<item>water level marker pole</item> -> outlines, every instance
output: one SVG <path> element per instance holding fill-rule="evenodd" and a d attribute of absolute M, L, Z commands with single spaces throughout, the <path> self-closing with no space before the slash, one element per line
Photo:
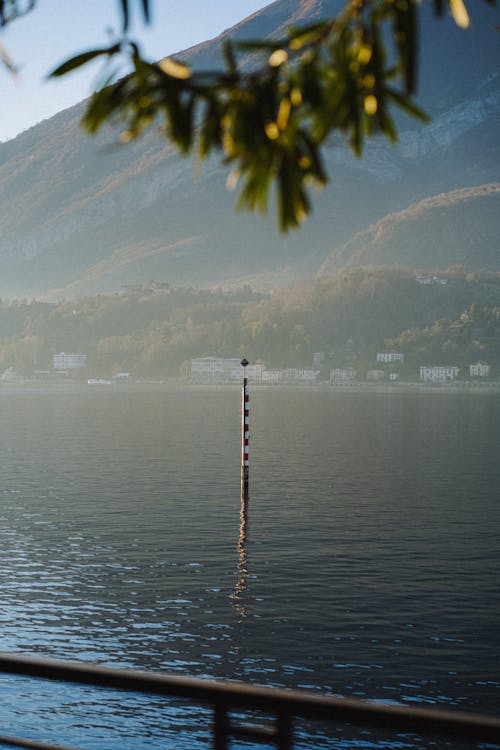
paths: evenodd
<path fill-rule="evenodd" d="M 247 359 L 242 359 L 241 364 L 243 368 L 242 408 L 242 446 L 241 469 L 241 498 L 244 503 L 248 502 L 249 482 L 249 395 L 248 380 L 246 374 L 246 368 L 249 363 Z"/>

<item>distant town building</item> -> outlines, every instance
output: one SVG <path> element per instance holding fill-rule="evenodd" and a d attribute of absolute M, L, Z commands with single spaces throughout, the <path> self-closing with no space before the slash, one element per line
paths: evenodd
<path fill-rule="evenodd" d="M 424 382 L 446 382 L 455 380 L 460 370 L 457 366 L 420 366 L 420 380 Z"/>
<path fill-rule="evenodd" d="M 404 354 L 400 352 L 378 352 L 376 356 L 376 361 L 382 363 L 398 363 L 396 362 L 403 363 L 404 361 Z"/>
<path fill-rule="evenodd" d="M 74 370 L 84 368 L 87 364 L 87 355 L 83 354 L 65 353 L 64 352 L 53 355 L 53 370 Z"/>
<path fill-rule="evenodd" d="M 470 364 L 469 369 L 469 373 L 471 377 L 488 377 L 491 372 L 491 366 L 484 362 L 480 361 L 474 364 Z"/>
<path fill-rule="evenodd" d="M 241 371 L 241 360 L 235 358 L 227 359 L 216 357 L 206 356 L 208 357 L 195 358 L 191 360 L 191 377 L 194 379 L 229 379 L 234 371 Z"/>
<path fill-rule="evenodd" d="M 418 275 L 414 278 L 416 282 L 422 285 L 433 285 L 437 284 L 442 285 L 448 285 L 448 279 L 435 276 L 423 275 Z"/>
<path fill-rule="evenodd" d="M 400 377 L 399 373 L 395 372 L 390 372 L 388 376 L 389 380 L 390 381 L 395 382 L 393 381 L 398 381 Z"/>
<path fill-rule="evenodd" d="M 366 374 L 366 379 L 369 381 L 380 381 L 385 379 L 385 372 L 382 370 L 373 369 L 375 370 L 368 370 Z"/>
<path fill-rule="evenodd" d="M 279 369 L 263 370 L 262 375 L 262 381 L 271 383 L 284 382 L 312 382 L 316 381 L 319 375 L 319 371 L 310 369 L 296 368 L 287 368 L 281 370 Z"/>
<path fill-rule="evenodd" d="M 347 382 L 355 380 L 357 374 L 355 368 L 336 368 L 331 370 L 330 371 L 330 381 L 336 383 L 340 383 Z"/>
<path fill-rule="evenodd" d="M 191 379 L 198 382 L 223 382 L 239 380 L 243 377 L 243 371 L 240 358 L 227 358 L 211 357 L 207 357 L 195 358 L 191 360 Z M 246 368 L 246 374 L 249 379 L 254 380 L 261 380 L 262 374 L 265 367 L 263 363 L 250 364 Z"/>
<path fill-rule="evenodd" d="M 262 381 L 270 383 L 279 383 L 282 379 L 282 371 L 277 369 L 271 369 L 269 370 L 264 370 L 262 373 Z"/>
<path fill-rule="evenodd" d="M 19 377 L 16 372 L 14 368 L 15 367 L 10 366 L 3 372 L 0 379 L 5 382 L 11 382 L 16 380 L 20 378 Z"/>
<path fill-rule="evenodd" d="M 319 371 L 310 369 L 296 368 L 288 368 L 283 371 L 283 380 L 288 381 L 307 381 L 311 382 L 317 379 L 319 375 Z"/>
<path fill-rule="evenodd" d="M 318 368 L 322 366 L 325 362 L 326 358 L 326 354 L 323 350 L 319 352 L 314 352 L 313 355 L 312 360 L 313 366 L 314 368 Z"/>

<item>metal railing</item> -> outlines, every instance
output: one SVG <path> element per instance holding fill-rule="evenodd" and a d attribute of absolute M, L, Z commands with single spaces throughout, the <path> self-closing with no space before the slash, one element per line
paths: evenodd
<path fill-rule="evenodd" d="M 278 750 L 292 750 L 294 741 L 294 723 L 298 720 L 310 720 L 349 724 L 361 727 L 460 740 L 481 741 L 500 745 L 500 719 L 477 714 L 375 704 L 367 701 L 335 698 L 302 691 L 262 687 L 232 682 L 193 678 L 161 673 L 103 667 L 85 663 L 35 658 L 14 654 L 0 654 L 0 672 L 70 683 L 122 690 L 137 693 L 186 699 L 193 703 L 208 706 L 212 711 L 212 747 L 216 750 L 228 750 L 230 739 L 243 739 L 259 742 L 273 743 Z M 0 735 L 0 744 L 39 750 L 71 750 L 62 746 Z M 236 711 L 259 711 L 274 718 L 270 726 L 244 723 L 230 714 Z"/>

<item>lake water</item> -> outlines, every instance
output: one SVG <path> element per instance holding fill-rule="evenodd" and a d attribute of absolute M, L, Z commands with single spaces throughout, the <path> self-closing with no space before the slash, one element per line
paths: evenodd
<path fill-rule="evenodd" d="M 0 650 L 309 689 L 336 695 L 498 713 L 500 693 L 500 394 L 475 391 L 252 388 L 249 516 L 244 540 L 240 534 L 240 392 L 238 388 L 104 387 L 4 388 L 0 389 Z M 97 748 L 205 748 L 207 717 L 191 708 L 165 708 L 165 702 L 96 691 L 5 677 L 0 680 L 0 732 Z M 375 747 L 375 739 L 343 739 L 337 733 L 335 747 Z M 300 746 L 334 747 L 326 737 L 309 739 L 303 731 Z M 177 721 L 195 732 L 182 738 L 172 729 Z M 392 747 L 412 747 L 401 740 Z"/>

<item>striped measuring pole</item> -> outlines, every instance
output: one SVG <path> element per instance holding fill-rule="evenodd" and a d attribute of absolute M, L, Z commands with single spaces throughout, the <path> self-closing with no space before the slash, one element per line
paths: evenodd
<path fill-rule="evenodd" d="M 248 361 L 244 358 L 241 362 L 243 369 L 242 407 L 242 445 L 241 468 L 241 497 L 244 502 L 248 501 L 249 481 L 249 409 L 250 403 L 248 381 L 246 374 L 246 368 Z"/>

